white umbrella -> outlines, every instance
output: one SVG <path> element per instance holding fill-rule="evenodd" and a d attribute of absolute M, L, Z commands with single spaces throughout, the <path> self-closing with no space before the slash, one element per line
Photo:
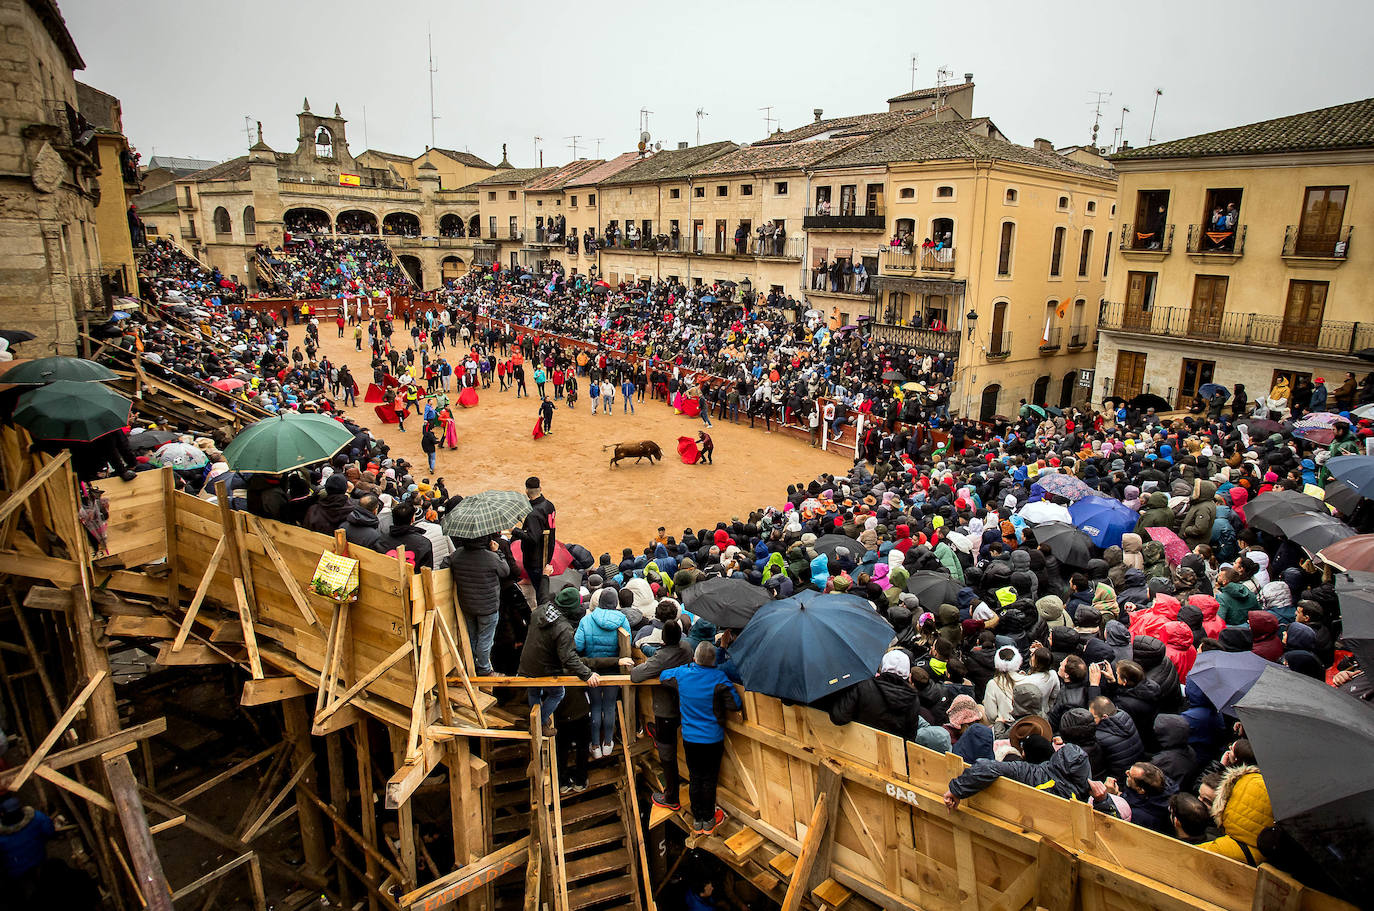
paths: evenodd
<path fill-rule="evenodd" d="M 1026 504 L 1018 513 L 1027 523 L 1034 525 L 1057 520 L 1071 525 L 1074 524 L 1068 509 L 1062 505 L 1042 500 Z"/>
<path fill-rule="evenodd" d="M 1374 403 L 1362 405 L 1354 409 L 1351 414 L 1357 417 L 1374 419 Z"/>

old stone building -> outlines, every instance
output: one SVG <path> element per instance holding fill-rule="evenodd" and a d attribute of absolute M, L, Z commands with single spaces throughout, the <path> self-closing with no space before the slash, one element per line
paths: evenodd
<path fill-rule="evenodd" d="M 137 269 L 134 257 L 135 246 L 143 247 L 144 231 L 130 200 L 139 192 L 141 179 L 135 154 L 123 132 L 122 110 L 119 98 L 77 81 L 76 85 L 80 111 L 95 131 L 94 145 L 99 171 L 96 180 L 95 221 L 100 253 L 100 268 L 103 287 L 109 296 L 137 295 Z"/>
<path fill-rule="evenodd" d="M 75 353 L 79 318 L 103 307 L 101 252 L 96 223 L 98 161 L 96 131 L 80 115 L 74 72 L 85 66 L 54 0 L 0 0 L 0 176 L 0 319 L 4 328 L 27 329 L 38 337 L 25 345 L 24 354 Z"/>

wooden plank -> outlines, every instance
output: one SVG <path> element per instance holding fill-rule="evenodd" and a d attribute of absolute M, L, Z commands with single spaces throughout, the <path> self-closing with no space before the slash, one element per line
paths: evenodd
<path fill-rule="evenodd" d="M 439 631 L 454 656 L 454 661 L 460 675 L 461 682 L 482 727 L 489 727 L 479 696 L 473 686 L 467 667 L 471 662 L 471 650 L 464 636 L 464 647 L 460 650 L 442 612 L 436 608 Z M 433 575 L 427 568 L 423 572 L 422 579 L 429 597 L 433 599 Z M 440 670 L 436 667 L 436 676 L 441 676 Z M 467 629 L 464 624 L 459 631 Z"/>
<path fill-rule="evenodd" d="M 21 553 L 14 551 L 0 551 L 0 573 L 43 580 L 63 588 L 71 588 L 81 583 L 81 573 L 79 567 L 72 561 Z"/>
<path fill-rule="evenodd" d="M 1038 877 L 1035 899 L 1037 905 L 1049 911 L 1074 911 L 1077 905 L 1078 883 L 1078 866 L 1076 857 L 1064 848 L 1048 839 L 1042 839 L 1039 845 L 1035 867 Z"/>
<path fill-rule="evenodd" d="M 308 695 L 316 691 L 297 677 L 274 676 L 247 680 L 244 684 L 240 704 L 244 706 L 256 706 L 278 702 L 282 700 Z"/>
<path fill-rule="evenodd" d="M 979 907 L 977 869 L 975 865 L 972 838 L 968 829 L 955 823 L 953 831 L 955 848 L 955 866 L 958 882 L 958 899 L 960 908 L 964 911 L 976 911 Z"/>
<path fill-rule="evenodd" d="M 1304 887 L 1298 880 L 1267 863 L 1263 863 L 1257 869 L 1257 879 L 1251 907 L 1253 911 L 1301 911 Z"/>
<path fill-rule="evenodd" d="M 398 802 L 396 806 L 400 864 L 402 874 L 401 879 L 405 886 L 413 888 L 417 881 L 417 856 L 413 810 L 408 800 Z M 422 770 L 415 782 L 417 787 L 427 773 L 422 762 L 406 763 L 405 748 L 405 732 L 401 729 L 389 727 L 388 732 L 393 762 L 399 776 L 403 769 L 413 768 Z M 391 782 L 388 782 L 388 808 L 391 808 Z M 438 758 L 436 754 L 430 768 L 437 764 Z"/>
<path fill-rule="evenodd" d="M 150 826 L 149 830 L 150 834 L 155 835 L 181 825 L 186 821 L 186 814 L 181 814 L 177 816 L 154 825 Z"/>
<path fill-rule="evenodd" d="M 488 729 L 457 725 L 430 724 L 425 729 L 424 734 L 427 739 L 444 740 L 460 737 L 481 737 L 497 739 L 522 740 L 530 740 L 529 732 L 517 729 Z"/>
<path fill-rule="evenodd" d="M 103 755 L 114 750 L 163 733 L 167 730 L 167 720 L 165 716 L 151 721 L 123 729 L 114 734 L 93 740 L 48 756 L 43 765 L 51 769 L 59 769 Z M 0 779 L 6 787 L 12 787 L 9 783 Z"/>
<path fill-rule="evenodd" d="M 16 774 L 9 784 L 10 789 L 16 791 L 22 787 L 47 756 L 58 739 L 72 722 L 99 685 L 105 680 L 107 675 L 104 671 L 98 671 L 87 683 L 63 713 Z"/>
<path fill-rule="evenodd" d="M 177 635 L 178 625 L 164 617 L 144 617 L 118 616 L 111 619 L 106 626 L 106 635 L 115 638 L 149 638 L 168 639 Z"/>
<path fill-rule="evenodd" d="M 203 573 L 175 639 L 172 650 L 177 653 L 183 648 L 190 633 L 194 622 L 225 552 L 226 546 L 226 537 L 221 535 Z"/>
<path fill-rule="evenodd" d="M 192 894 L 212 882 L 245 865 L 255 857 L 254 852 L 248 852 L 237 857 L 191 882 L 177 890 L 171 896 L 173 902 L 178 901 Z"/>
<path fill-rule="evenodd" d="M 285 798 L 288 792 L 295 788 L 307 772 L 311 771 L 312 765 L 306 764 L 299 767 L 248 827 L 244 831 L 241 837 L 244 842 L 250 842 L 259 830 Z"/>
<path fill-rule="evenodd" d="M 139 890 L 148 904 L 149 911 L 172 911 L 173 907 L 170 890 L 157 852 L 148 829 L 147 819 L 137 784 L 126 756 L 120 756 L 103 764 L 116 808 L 116 811 L 138 880 Z"/>
<path fill-rule="evenodd" d="M 822 792 L 817 794 L 817 798 L 801 848 L 782 906 L 780 911 L 799 911 L 807 892 L 811 872 L 819 855 L 822 841 L 829 822 L 826 793 Z"/>
<path fill-rule="evenodd" d="M 633 849 L 638 858 L 640 871 L 639 886 L 642 891 L 646 911 L 656 911 L 651 885 L 651 880 L 637 794 L 637 785 L 631 760 L 631 740 L 624 701 L 617 702 L 617 711 L 626 779 L 626 791 L 630 807 L 630 819 L 626 820 L 627 827 L 630 831 Z"/>
<path fill-rule="evenodd" d="M 500 877 L 526 863 L 529 857 L 530 837 L 526 835 L 517 841 L 481 858 L 400 897 L 398 902 L 409 911 L 436 911 L 479 888 L 493 882 Z"/>
<path fill-rule="evenodd" d="M 70 460 L 70 451 L 65 450 L 34 474 L 0 504 L 0 522 L 4 521 L 22 505 L 51 478 L 66 466 Z"/>
<path fill-rule="evenodd" d="M 377 842 L 376 797 L 373 777 L 368 720 L 364 718 L 353 726 L 355 755 L 359 788 L 362 839 L 371 845 Z M 365 866 L 369 884 L 380 880 L 380 866 L 370 854 L 365 856 Z M 369 911 L 377 911 L 377 898 L 369 893 Z"/>
<path fill-rule="evenodd" d="M 429 680 L 432 668 L 435 645 L 435 611 L 430 610 L 425 612 L 417 638 L 417 659 L 415 673 L 415 688 L 406 743 L 406 760 L 411 760 L 418 754 L 422 729 L 426 721 L 426 697 L 430 689 Z"/>
<path fill-rule="evenodd" d="M 320 724 L 349 702 L 369 685 L 383 675 L 393 666 L 408 655 L 413 649 L 412 641 L 407 640 L 380 663 L 374 667 L 351 686 L 337 699 L 318 713 L 315 718 L 315 724 Z"/>
<path fill-rule="evenodd" d="M 335 609 L 331 618 L 328 635 L 326 641 L 322 675 L 316 694 L 315 715 L 334 697 L 334 687 L 341 669 L 343 652 L 342 641 L 346 635 L 347 620 L 350 606 L 346 603 L 341 603 Z"/>
<path fill-rule="evenodd" d="M 840 800 L 843 784 L 840 768 L 834 761 L 825 761 L 819 766 L 816 783 L 816 791 L 825 801 L 826 808 L 833 808 L 834 812 L 827 814 L 827 821 L 819 838 L 815 861 L 808 880 L 804 885 L 808 891 L 813 890 L 829 877 L 835 843 L 835 834 L 839 827 L 834 817 L 838 817 L 843 808 Z"/>
<path fill-rule="evenodd" d="M 736 859 L 742 861 L 747 859 L 764 841 L 763 836 L 750 828 L 745 827 L 725 840 L 726 845 L 734 855 Z"/>
<path fill-rule="evenodd" d="M 103 795 L 91 789 L 85 785 L 45 765 L 40 765 L 36 770 L 35 774 L 39 777 L 82 798 L 88 802 L 112 814 L 116 812 L 115 805 Z"/>
<path fill-rule="evenodd" d="M 235 578 L 233 583 L 240 622 L 242 627 L 253 679 L 258 680 L 264 679 L 264 674 L 248 600 L 242 578 Z"/>
<path fill-rule="evenodd" d="M 162 484 L 161 495 L 163 514 L 163 523 L 164 546 L 168 570 L 167 583 L 167 604 L 174 608 L 179 607 L 181 599 L 180 586 L 180 572 L 178 562 L 178 526 L 176 520 L 175 491 L 175 479 L 172 468 L 168 466 L 161 469 Z"/>
<path fill-rule="evenodd" d="M 397 765 L 395 772 L 387 782 L 385 805 L 387 809 L 399 809 L 405 806 L 411 796 L 428 775 L 432 773 L 439 764 L 444 754 L 442 744 L 431 741 L 423 741 L 419 757 L 413 761 L 407 762 L 403 754 Z M 400 729 L 390 729 L 393 734 L 405 735 Z M 404 751 L 404 742 L 400 747 Z"/>
<path fill-rule="evenodd" d="M 833 879 L 827 878 L 812 891 L 812 896 L 824 906 L 835 909 L 839 911 L 852 896 L 852 892 Z"/>
<path fill-rule="evenodd" d="M 205 643 L 190 643 L 178 653 L 173 652 L 174 643 L 163 643 L 155 659 L 156 663 L 163 666 L 184 666 L 234 663 L 229 657 Z"/>
<path fill-rule="evenodd" d="M 288 564 L 276 547 L 269 532 L 257 516 L 248 516 L 249 522 L 257 533 L 259 542 L 276 569 L 287 591 L 308 624 L 316 628 L 320 625 L 319 618 L 301 590 Z"/>

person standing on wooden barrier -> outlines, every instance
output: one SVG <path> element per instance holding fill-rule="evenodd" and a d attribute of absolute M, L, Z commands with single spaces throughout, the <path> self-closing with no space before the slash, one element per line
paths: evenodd
<path fill-rule="evenodd" d="M 664 670 L 658 675 L 661 682 L 677 689 L 682 729 L 683 746 L 689 774 L 689 794 L 693 818 L 693 834 L 712 834 L 724 820 L 725 814 L 715 803 L 719 770 L 724 752 L 724 726 L 727 710 L 743 710 L 739 693 L 723 671 L 716 667 L 716 648 L 711 642 L 700 642 L 694 652 L 694 663 Z"/>
<path fill-rule="evenodd" d="M 655 686 L 652 693 L 654 722 L 646 726 L 654 740 L 662 771 L 663 790 L 650 795 L 654 804 L 675 811 L 680 809 L 680 785 L 677 755 L 678 733 L 681 719 L 676 694 L 668 686 Z M 647 661 L 636 667 L 632 658 L 620 658 L 621 666 L 629 669 L 631 680 L 637 683 L 653 679 L 666 670 L 689 664 L 692 659 L 692 652 L 681 643 L 682 633 L 678 620 L 665 620 L 661 632 L 661 645 Z"/>
<path fill-rule="evenodd" d="M 557 545 L 555 530 L 556 514 L 554 504 L 543 496 L 539 477 L 533 476 L 526 479 L 526 494 L 531 504 L 532 511 L 521 527 L 513 530 L 513 534 L 522 544 L 521 560 L 534 592 L 534 602 L 536 606 L 548 599 L 548 562 Z"/>
<path fill-rule="evenodd" d="M 520 658 L 519 675 L 529 677 L 576 675 L 593 688 L 599 685 L 600 677 L 584 662 L 575 649 L 573 624 L 569 618 L 580 614 L 580 591 L 577 587 L 569 586 L 562 589 L 553 600 L 534 611 Z M 544 734 L 554 733 L 554 713 L 564 698 L 565 688 L 561 686 L 527 688 L 529 706 L 540 705 Z"/>

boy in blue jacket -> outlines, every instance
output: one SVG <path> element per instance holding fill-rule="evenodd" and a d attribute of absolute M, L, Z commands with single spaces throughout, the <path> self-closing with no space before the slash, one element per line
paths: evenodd
<path fill-rule="evenodd" d="M 711 642 L 701 642 L 695 650 L 694 663 L 662 670 L 659 679 L 662 684 L 677 688 L 684 752 L 689 774 L 689 796 L 693 818 L 693 833 L 710 835 L 724 822 L 725 813 L 715 805 L 718 775 L 723 753 L 724 723 L 727 710 L 741 711 L 742 705 L 738 692 L 723 671 L 716 667 L 716 648 Z"/>

